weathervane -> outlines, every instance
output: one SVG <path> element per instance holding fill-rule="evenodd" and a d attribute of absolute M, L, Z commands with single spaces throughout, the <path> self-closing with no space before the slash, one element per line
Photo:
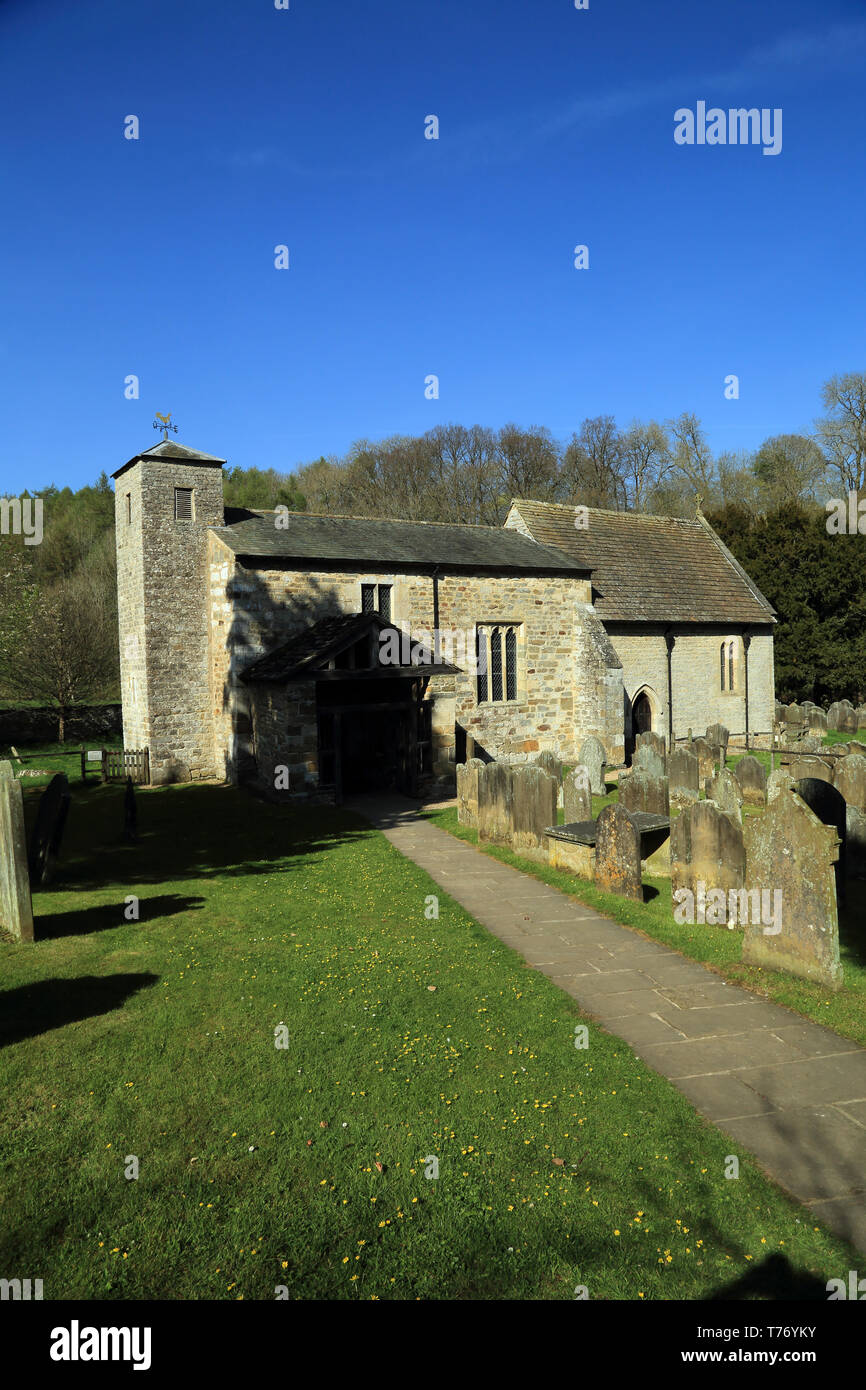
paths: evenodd
<path fill-rule="evenodd" d="M 156 418 L 153 422 L 153 429 L 163 429 L 163 439 L 167 440 L 169 431 L 177 432 L 177 426 L 171 423 L 171 413 L 163 415 L 156 411 Z"/>

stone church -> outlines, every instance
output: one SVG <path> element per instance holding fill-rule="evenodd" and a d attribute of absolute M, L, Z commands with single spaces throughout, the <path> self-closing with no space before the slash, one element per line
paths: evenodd
<path fill-rule="evenodd" d="M 223 505 L 222 459 L 163 439 L 114 473 L 124 742 L 127 748 L 150 748 L 152 780 L 253 779 L 300 797 L 338 801 L 351 792 L 395 787 L 410 794 L 453 782 L 455 765 L 469 756 L 522 762 L 547 749 L 571 765 L 587 735 L 599 737 L 613 766 L 628 761 L 637 731 L 653 728 L 671 742 L 721 721 L 736 739 L 771 731 L 774 711 L 773 609 L 699 513 L 695 521 L 585 509 L 517 499 L 502 528 L 241 510 Z"/>

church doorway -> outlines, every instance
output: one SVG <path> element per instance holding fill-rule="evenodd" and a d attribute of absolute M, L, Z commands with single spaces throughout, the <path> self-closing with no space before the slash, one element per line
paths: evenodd
<path fill-rule="evenodd" d="M 641 692 L 636 698 L 633 704 L 632 711 L 633 728 L 635 735 L 652 731 L 652 710 L 649 698 L 646 692 Z"/>

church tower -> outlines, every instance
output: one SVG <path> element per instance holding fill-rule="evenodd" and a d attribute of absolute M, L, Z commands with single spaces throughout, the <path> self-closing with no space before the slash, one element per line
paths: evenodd
<path fill-rule="evenodd" d="M 121 683 L 125 748 L 150 748 L 151 779 L 155 782 L 184 781 L 225 775 L 224 763 L 216 758 L 210 693 L 208 529 L 224 524 L 222 469 L 225 460 L 165 439 L 131 459 L 114 474 Z"/>

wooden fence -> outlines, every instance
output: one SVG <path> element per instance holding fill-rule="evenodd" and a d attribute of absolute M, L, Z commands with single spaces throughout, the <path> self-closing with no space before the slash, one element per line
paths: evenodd
<path fill-rule="evenodd" d="M 150 784 L 149 748 L 136 750 L 102 750 L 101 777 L 103 782 L 118 781 L 125 781 L 130 777 L 133 783 Z"/>

